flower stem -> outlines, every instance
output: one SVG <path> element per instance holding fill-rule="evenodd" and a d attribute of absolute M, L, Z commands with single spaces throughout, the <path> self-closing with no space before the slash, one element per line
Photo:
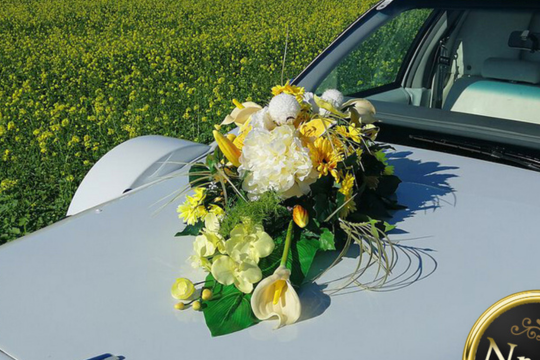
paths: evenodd
<path fill-rule="evenodd" d="M 285 244 L 281 262 L 280 266 L 286 266 L 287 258 L 291 243 L 293 228 L 294 221 L 292 220 L 291 220 L 288 227 Z"/>

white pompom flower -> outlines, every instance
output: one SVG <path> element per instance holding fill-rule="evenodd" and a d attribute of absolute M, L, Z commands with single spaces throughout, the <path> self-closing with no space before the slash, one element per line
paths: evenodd
<path fill-rule="evenodd" d="M 294 196 L 301 196 L 309 193 L 311 184 L 315 182 L 319 174 L 314 170 L 308 149 L 303 146 L 296 133 L 294 126 L 288 125 L 282 125 L 270 131 L 263 128 L 254 128 L 245 138 L 242 153 L 239 160 L 241 165 L 238 169 L 241 175 L 245 175 L 243 187 L 251 200 L 255 200 L 265 192 L 274 191 L 284 199 Z"/>
<path fill-rule="evenodd" d="M 278 126 L 285 125 L 291 125 L 301 111 L 301 107 L 297 100 L 295 96 L 283 93 L 272 98 L 269 104 L 268 108 L 269 114 L 272 119 Z"/>
<path fill-rule="evenodd" d="M 343 94 L 339 91 L 335 89 L 328 89 L 322 94 L 321 99 L 322 99 L 330 103 L 334 108 L 339 109 L 340 109 L 343 103 L 344 98 Z M 330 115 L 329 111 L 325 109 L 319 109 L 319 114 L 326 117 Z"/>

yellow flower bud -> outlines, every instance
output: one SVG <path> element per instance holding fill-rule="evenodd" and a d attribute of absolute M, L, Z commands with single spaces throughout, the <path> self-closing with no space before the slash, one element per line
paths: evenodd
<path fill-rule="evenodd" d="M 201 304 L 198 300 L 194 302 L 193 301 L 192 306 L 193 310 L 198 311 L 201 309 Z"/>
<path fill-rule="evenodd" d="M 174 305 L 175 310 L 176 309 L 179 310 L 183 310 L 185 308 L 185 304 L 182 302 L 180 302 Z"/>
<path fill-rule="evenodd" d="M 212 291 L 209 289 L 204 289 L 202 293 L 202 299 L 206 301 L 211 299 L 213 295 Z"/>
<path fill-rule="evenodd" d="M 230 133 L 226 135 L 227 139 L 231 140 L 229 141 L 234 141 L 236 139 L 236 135 L 232 133 Z"/>
<path fill-rule="evenodd" d="M 293 219 L 297 226 L 301 227 L 299 228 L 303 228 L 308 225 L 309 220 L 309 216 L 307 211 L 301 206 L 300 205 L 296 205 L 293 209 Z"/>
<path fill-rule="evenodd" d="M 240 165 L 239 158 L 241 154 L 240 150 L 227 138 L 220 133 L 214 129 L 213 134 L 215 139 L 220 149 L 224 155 L 234 166 L 239 167 Z"/>
<path fill-rule="evenodd" d="M 195 289 L 194 284 L 189 280 L 185 278 L 178 278 L 171 288 L 171 294 L 173 298 L 180 300 L 185 300 L 187 299 L 194 293 Z"/>

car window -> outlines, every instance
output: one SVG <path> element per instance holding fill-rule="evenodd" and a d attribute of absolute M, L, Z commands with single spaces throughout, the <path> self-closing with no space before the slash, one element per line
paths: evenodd
<path fill-rule="evenodd" d="M 397 81 L 399 72 L 407 53 L 411 47 L 422 26 L 426 21 L 432 11 L 431 9 L 414 9 L 402 13 L 378 29 L 372 34 L 338 64 L 318 87 L 315 93 L 321 93 L 330 88 L 336 88 L 346 95 L 352 95 L 367 90 L 391 84 Z"/>

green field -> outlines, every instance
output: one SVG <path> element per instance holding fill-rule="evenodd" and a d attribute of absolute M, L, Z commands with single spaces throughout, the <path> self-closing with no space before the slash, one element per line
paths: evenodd
<path fill-rule="evenodd" d="M 246 0 L 226 1 L 220 0 L 3 0 L 0 9 L 0 244 L 41 228 L 62 218 L 78 185 L 92 165 L 113 147 L 133 137 L 149 134 L 158 134 L 203 142 L 211 142 L 211 130 L 233 107 L 231 99 L 251 100 L 263 103 L 270 97 L 270 87 L 280 82 L 282 57 L 288 28 L 289 36 L 286 77 L 293 78 L 350 23 L 373 4 L 373 0 L 320 1 Z"/>

